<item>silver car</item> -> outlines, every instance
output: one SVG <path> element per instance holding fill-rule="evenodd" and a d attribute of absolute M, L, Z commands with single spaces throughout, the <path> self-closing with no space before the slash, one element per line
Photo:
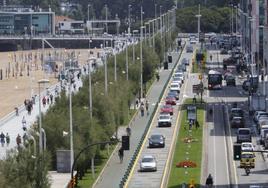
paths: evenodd
<path fill-rule="evenodd" d="M 143 156 L 143 157 L 140 163 L 140 172 L 149 171 L 157 171 L 157 163 L 155 157 L 151 155 L 147 155 Z"/>

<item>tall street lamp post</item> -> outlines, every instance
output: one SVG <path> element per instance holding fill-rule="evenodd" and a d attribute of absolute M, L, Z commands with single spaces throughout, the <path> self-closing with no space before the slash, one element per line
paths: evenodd
<path fill-rule="evenodd" d="M 39 152 L 42 153 L 43 149 L 42 131 L 42 122 L 41 107 L 42 100 L 41 96 L 41 92 L 40 85 L 43 84 L 49 83 L 49 80 L 47 79 L 42 79 L 38 81 L 39 95 Z"/>
<path fill-rule="evenodd" d="M 143 34 L 143 27 L 144 29 L 143 24 L 143 8 L 141 5 L 141 20 L 140 35 L 140 59 L 141 67 L 140 65 L 141 69 L 140 82 L 140 90 L 141 88 L 140 93 L 141 91 L 140 95 L 142 99 L 143 97 L 143 56 L 142 52 L 143 54 L 142 50 Z"/>

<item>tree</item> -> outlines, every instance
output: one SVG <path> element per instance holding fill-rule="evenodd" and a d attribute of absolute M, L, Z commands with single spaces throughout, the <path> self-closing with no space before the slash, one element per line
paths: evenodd
<path fill-rule="evenodd" d="M 49 159 L 49 155 L 45 152 L 41 155 L 33 156 L 30 150 L 21 148 L 19 151 L 15 150 L 11 150 L 6 159 L 7 160 L 0 161 L 0 173 L 2 178 L 0 178 L 0 187 L 5 187 L 9 188 L 13 187 L 36 188 L 50 188 L 50 181 L 48 175 Z"/>

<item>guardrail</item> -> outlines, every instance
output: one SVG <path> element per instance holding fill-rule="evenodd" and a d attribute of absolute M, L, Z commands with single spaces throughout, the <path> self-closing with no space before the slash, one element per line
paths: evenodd
<path fill-rule="evenodd" d="M 155 114 L 156 113 L 159 103 L 161 100 L 163 96 L 167 86 L 174 72 L 181 57 L 183 51 L 186 44 L 185 42 L 184 44 L 181 51 L 177 61 L 172 70 L 163 88 L 155 106 L 151 116 L 142 135 L 141 139 L 129 163 L 126 171 L 119 185 L 120 188 L 124 188 L 126 182 L 128 178 L 132 168 L 133 168 L 134 162 L 136 161 L 137 157 L 148 131 L 151 124 L 154 116 L 152 115 Z"/>

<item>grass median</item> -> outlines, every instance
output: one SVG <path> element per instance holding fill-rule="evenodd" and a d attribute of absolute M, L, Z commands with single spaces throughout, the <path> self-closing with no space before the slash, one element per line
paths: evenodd
<path fill-rule="evenodd" d="M 171 171 L 169 177 L 168 188 L 176 188 L 180 187 L 184 184 L 189 185 L 193 181 L 197 187 L 199 186 L 201 173 L 202 153 L 202 137 L 203 133 L 204 115 L 204 104 L 197 104 L 197 118 L 199 123 L 199 127 L 197 129 L 194 125 L 189 132 L 189 124 L 187 120 L 187 112 L 186 108 L 187 104 L 192 104 L 192 100 L 186 100 L 182 108 L 181 117 L 179 134 L 176 141 L 176 147 L 173 156 Z M 187 168 L 183 167 L 179 167 L 175 166 L 180 163 L 184 164 L 183 161 L 188 161 L 186 164 L 188 165 L 189 162 L 193 162 L 197 167 L 189 167 Z"/>

